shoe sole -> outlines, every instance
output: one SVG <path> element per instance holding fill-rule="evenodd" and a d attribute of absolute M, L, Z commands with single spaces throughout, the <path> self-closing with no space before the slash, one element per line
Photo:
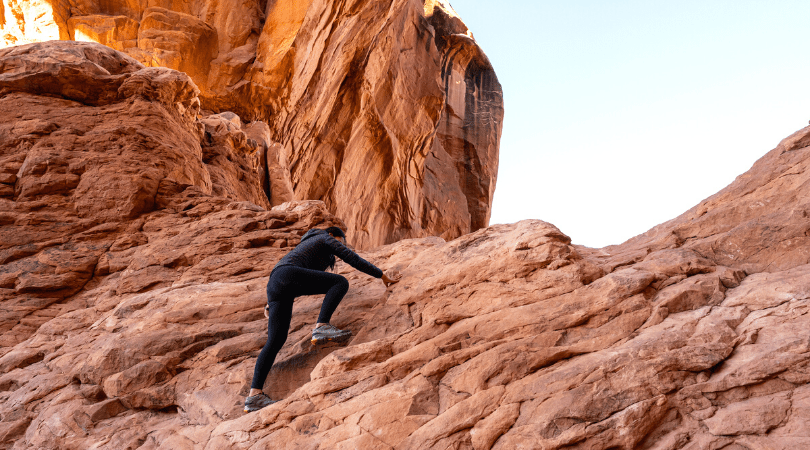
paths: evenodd
<path fill-rule="evenodd" d="M 347 340 L 353 335 L 348 334 L 343 336 L 333 337 L 311 338 L 311 344 L 316 345 L 328 342 L 341 342 Z"/>
<path fill-rule="evenodd" d="M 244 412 L 247 413 L 258 411 L 278 402 L 274 402 L 269 405 L 267 405 L 261 408 L 252 409 L 244 408 L 243 409 Z"/>
<path fill-rule="evenodd" d="M 260 408 L 256 409 L 243 409 L 244 412 L 247 413 L 258 411 L 265 408 Z M 270 406 L 269 404 L 268 406 Z"/>

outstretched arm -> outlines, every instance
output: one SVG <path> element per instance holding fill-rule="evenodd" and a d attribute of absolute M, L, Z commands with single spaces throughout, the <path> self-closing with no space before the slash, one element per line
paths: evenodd
<path fill-rule="evenodd" d="M 384 275 L 382 271 L 378 268 L 358 255 L 332 236 L 327 235 L 325 242 L 331 247 L 332 253 L 356 269 L 369 275 L 376 278 L 382 278 Z"/>

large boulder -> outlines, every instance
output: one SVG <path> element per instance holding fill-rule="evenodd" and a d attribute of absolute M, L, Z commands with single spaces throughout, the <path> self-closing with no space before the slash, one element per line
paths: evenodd
<path fill-rule="evenodd" d="M 0 201 L 3 205 L 0 234 L 0 298 L 4 299 L 3 331 L 20 330 L 1 338 L 6 345 L 27 337 L 40 321 L 20 321 L 33 310 L 25 305 L 32 302 L 44 307 L 79 292 L 98 274 L 117 273 L 127 268 L 135 247 L 143 244 L 143 217 L 166 208 L 179 207 L 189 210 L 205 199 L 216 198 L 215 206 L 202 208 L 209 212 L 225 208 L 264 210 L 271 207 L 262 183 L 266 177 L 259 145 L 238 127 L 221 127 L 222 115 L 199 119 L 198 88 L 186 74 L 164 68 L 146 68 L 132 58 L 98 44 L 54 41 L 0 50 L 0 109 L 3 119 L 0 128 Z M 184 271 L 185 262 L 170 270 L 154 261 L 133 270 L 132 283 L 139 287 L 170 282 Z M 286 231 L 277 238 L 254 239 L 257 246 L 288 246 Z M 200 243 L 204 255 L 216 254 L 220 249 Z M 124 261 L 115 252 L 109 253 L 111 247 L 125 253 Z M 248 206 L 227 206 L 232 201 Z M 264 226 L 251 225 L 253 232 Z"/>

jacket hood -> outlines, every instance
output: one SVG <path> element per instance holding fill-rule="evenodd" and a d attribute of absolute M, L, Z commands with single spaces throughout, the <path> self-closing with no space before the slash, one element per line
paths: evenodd
<path fill-rule="evenodd" d="M 307 239 L 318 235 L 324 234 L 328 234 L 325 230 L 321 229 L 310 229 L 302 236 L 301 241 L 302 242 Z"/>

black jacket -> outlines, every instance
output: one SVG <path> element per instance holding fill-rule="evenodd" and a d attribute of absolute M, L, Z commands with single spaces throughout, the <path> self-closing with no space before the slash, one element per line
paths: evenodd
<path fill-rule="evenodd" d="M 383 273 L 379 268 L 365 260 L 322 229 L 310 229 L 302 238 L 300 243 L 289 253 L 280 260 L 276 267 L 287 266 L 293 266 L 316 270 L 324 271 L 335 262 L 334 256 L 338 257 L 356 269 L 376 278 L 381 278 Z"/>

